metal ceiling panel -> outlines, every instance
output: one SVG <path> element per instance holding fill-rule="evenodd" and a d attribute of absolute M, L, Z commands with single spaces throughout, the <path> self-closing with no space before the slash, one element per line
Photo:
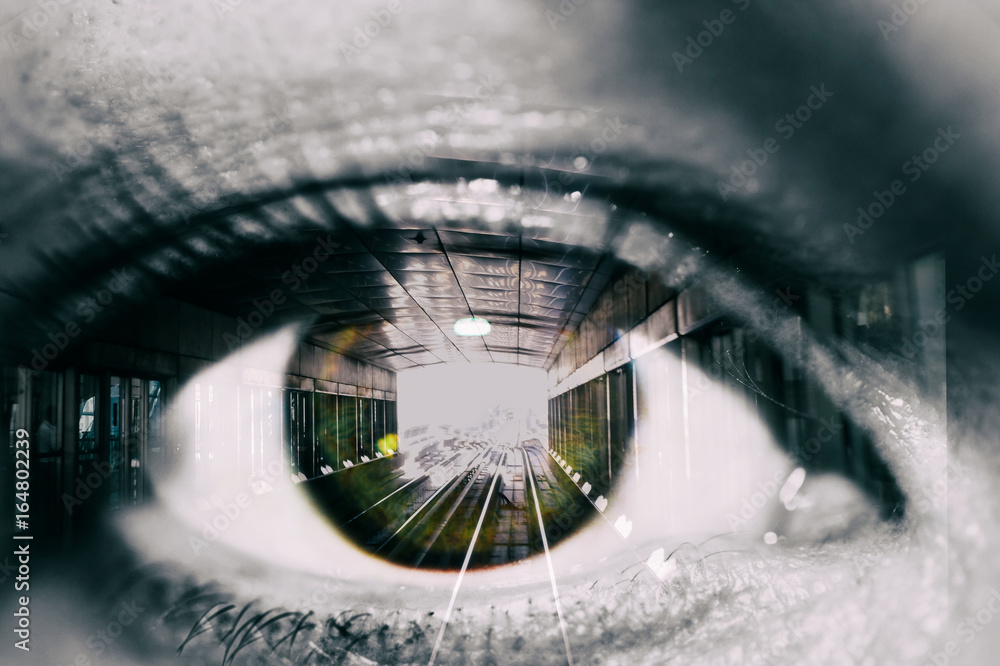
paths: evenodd
<path fill-rule="evenodd" d="M 583 284 L 589 276 L 591 271 L 583 269 L 578 269 L 526 260 L 521 263 L 521 279 L 573 285 Z"/>
<path fill-rule="evenodd" d="M 394 355 L 381 359 L 381 365 L 387 366 L 391 370 L 398 372 L 408 369 L 418 367 L 418 364 L 402 356 Z"/>
<path fill-rule="evenodd" d="M 323 287 L 307 291 L 298 291 L 291 295 L 292 299 L 304 304 L 310 305 L 339 302 L 352 302 L 356 300 L 351 294 L 338 288 Z"/>
<path fill-rule="evenodd" d="M 521 242 L 519 237 L 502 234 L 493 234 L 475 233 L 446 230 L 439 230 L 439 235 L 444 248 L 451 254 L 480 254 L 498 256 L 505 254 L 516 257 L 520 250 Z"/>
<path fill-rule="evenodd" d="M 345 288 L 348 289 L 381 285 L 385 285 L 389 286 L 399 284 L 390 274 L 384 271 L 370 271 L 366 272 L 348 273 L 335 275 L 337 282 Z"/>
<path fill-rule="evenodd" d="M 463 274 L 490 276 L 518 276 L 520 272 L 520 263 L 518 259 L 467 255 L 463 254 L 450 255 L 452 265 L 456 273 Z"/>
<path fill-rule="evenodd" d="M 517 364 L 519 361 L 519 354 L 515 352 L 493 352 L 493 358 L 495 362 L 500 363 Z"/>
<path fill-rule="evenodd" d="M 400 271 L 393 274 L 388 274 L 400 284 L 408 288 L 412 286 L 428 286 L 435 287 L 443 285 L 450 285 L 454 283 L 455 277 L 451 272 L 409 271 Z"/>
<path fill-rule="evenodd" d="M 398 272 L 425 271 L 451 273 L 451 266 L 443 253 L 397 253 L 391 254 L 379 252 L 375 254 L 382 267 L 394 273 Z"/>
<path fill-rule="evenodd" d="M 603 248 L 607 244 L 608 212 L 582 194 L 547 199 L 543 203 L 487 178 L 453 183 L 416 183 L 360 189 L 345 188 L 298 196 L 232 217 L 229 230 L 262 250 L 222 261 L 223 267 L 202 273 L 199 298 L 218 311 L 241 316 L 249 305 L 279 289 L 290 297 L 280 309 L 282 320 L 313 321 L 307 335 L 324 346 L 392 370 L 444 362 L 482 362 L 521 363 L 544 368 L 578 327 L 618 265 Z M 161 258 L 179 272 L 198 255 L 231 252 L 215 227 Z M 471 315 L 490 320 L 494 329 L 485 337 L 461 337 L 453 332 L 454 321 Z"/>
<path fill-rule="evenodd" d="M 372 250 L 381 253 L 417 253 L 440 252 L 444 251 L 434 229 L 378 229 L 364 233 L 364 241 Z"/>
<path fill-rule="evenodd" d="M 326 273 L 352 273 L 366 271 L 370 271 L 379 272 L 384 270 L 383 266 L 376 257 L 369 253 L 361 252 L 333 256 L 320 265 L 320 270 Z"/>
<path fill-rule="evenodd" d="M 414 300 L 438 298 L 444 297 L 462 299 L 464 295 L 463 291 L 457 283 L 445 285 L 437 285 L 433 286 L 427 285 L 417 285 L 409 286 L 406 290 Z"/>
<path fill-rule="evenodd" d="M 376 298 L 383 299 L 390 298 L 410 300 L 410 296 L 406 289 L 398 284 L 388 284 L 370 285 L 351 288 L 349 292 L 360 299 L 369 298 Z"/>
<path fill-rule="evenodd" d="M 403 357 L 417 365 L 427 365 L 440 363 L 443 361 L 439 357 L 429 352 L 423 352 L 419 353 L 402 355 Z"/>

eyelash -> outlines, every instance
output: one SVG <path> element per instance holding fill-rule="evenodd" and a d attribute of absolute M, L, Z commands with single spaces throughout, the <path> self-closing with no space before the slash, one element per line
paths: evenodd
<path fill-rule="evenodd" d="M 299 663 L 309 663 L 314 654 L 334 660 L 352 654 L 359 658 L 376 658 L 381 663 L 418 663 L 427 660 L 434 631 L 429 612 L 424 627 L 415 620 L 403 620 L 391 626 L 386 616 L 378 627 L 368 626 L 379 621 L 374 614 L 350 609 L 322 616 L 312 609 L 289 610 L 281 606 L 256 606 L 259 601 L 241 602 L 232 595 L 187 581 L 163 616 L 164 624 L 177 630 L 177 656 L 206 659 L 221 652 L 223 665 L 232 663 L 246 649 L 246 663 L 275 654 Z M 683 566 L 683 575 L 668 585 L 638 585 L 625 568 L 609 581 L 606 573 L 591 584 L 589 606 L 603 607 L 610 601 L 620 608 L 616 614 L 595 617 L 604 630 L 621 638 L 629 634 L 631 613 L 651 604 L 661 615 L 659 626 L 666 625 L 668 634 L 681 630 L 691 641 L 702 620 L 720 612 L 739 615 L 777 606 L 782 611 L 790 613 L 826 591 L 843 585 L 845 578 L 862 577 L 871 571 L 871 555 L 864 559 L 830 551 L 786 554 L 783 559 L 720 551 L 710 564 L 707 556 L 697 557 Z M 832 568 L 817 575 L 816 560 L 825 557 Z M 794 620 L 784 623 L 797 636 L 800 627 Z M 689 553 L 698 550 L 688 543 L 680 549 Z"/>

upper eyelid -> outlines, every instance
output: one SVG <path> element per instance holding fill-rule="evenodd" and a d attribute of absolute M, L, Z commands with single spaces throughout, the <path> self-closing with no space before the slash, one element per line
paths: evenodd
<path fill-rule="evenodd" d="M 672 229 L 692 231 L 707 238 L 716 229 L 731 232 L 734 224 L 757 216 L 752 210 L 743 205 L 725 204 L 703 187 L 692 193 L 691 182 L 703 177 L 691 178 L 690 166 L 671 163 L 647 163 L 631 167 L 626 178 L 609 178 L 604 175 L 551 167 L 520 167 L 491 162 L 476 162 L 431 158 L 429 168 L 409 170 L 410 182 L 484 178 L 491 178 L 505 185 L 522 185 L 544 190 L 549 183 L 565 182 L 564 176 L 572 176 L 574 189 L 585 190 L 591 196 L 619 205 L 630 206 L 637 212 L 656 209 L 655 214 L 669 220 Z M 134 259 L 198 234 L 203 229 L 224 225 L 235 216 L 252 213 L 261 207 L 342 188 L 361 190 L 395 181 L 391 163 L 369 168 L 368 173 L 353 172 L 328 180 L 302 182 L 291 187 L 227 195 L 206 205 L 189 219 L 167 219 L 157 222 L 139 206 L 130 209 L 118 208 L 128 216 L 116 220 L 105 217 L 101 222 L 100 231 L 112 244 L 113 249 L 99 262 L 86 265 L 87 272 L 98 275 L 105 274 Z M 137 220 L 152 229 L 136 233 Z M 627 160 L 608 157 L 616 164 L 628 164 Z M 563 157 L 570 161 L 575 153 L 566 152 Z M 86 226 L 87 218 L 81 216 L 78 220 Z M 81 228 L 81 232 L 90 234 L 91 229 Z M 119 235 L 116 229 L 128 232 Z"/>
<path fill-rule="evenodd" d="M 675 210 L 667 212 L 672 228 L 695 233 L 697 237 L 710 239 L 719 221 L 730 228 L 734 221 L 744 221 L 756 213 L 743 206 L 733 205 L 724 206 L 708 192 L 692 195 L 689 189 L 684 195 L 664 189 L 663 183 L 648 174 L 682 173 L 681 178 L 687 178 L 688 168 L 674 164 L 644 164 L 641 170 L 631 171 L 624 182 L 588 173 L 575 173 L 556 168 L 528 168 L 491 163 L 433 159 L 428 168 L 412 173 L 414 182 L 460 178 L 491 178 L 505 185 L 519 184 L 540 189 L 568 174 L 591 196 L 605 198 L 610 202 L 627 202 L 641 212 L 646 205 L 656 205 L 653 201 L 699 199 L 698 207 L 687 220 Z M 130 242 L 120 246 L 99 264 L 86 267 L 89 273 L 96 276 L 108 275 L 113 270 L 162 249 L 164 243 L 176 244 L 188 237 L 196 237 L 207 228 L 223 226 L 239 215 L 253 212 L 263 206 L 287 201 L 295 197 L 307 197 L 342 188 L 363 190 L 382 183 L 378 176 L 354 174 L 331 181 L 302 183 L 291 189 L 277 189 L 254 193 L 202 213 L 180 228 L 176 225 L 151 225 L 153 233 L 131 235 Z M 573 152 L 566 152 L 563 160 L 572 159 Z M 713 210 L 710 216 L 699 215 L 706 209 Z M 730 251 L 734 250 L 736 244 L 729 242 Z"/>
<path fill-rule="evenodd" d="M 722 238 L 735 238 L 739 227 L 759 217 L 759 212 L 740 202 L 725 202 L 714 192 L 714 175 L 688 162 L 653 157 L 642 151 L 642 142 L 625 134 L 597 154 L 585 144 L 609 121 L 600 114 L 583 115 L 582 127 L 570 128 L 567 118 L 572 109 L 525 109 L 503 116 L 499 124 L 533 114 L 556 118 L 556 125 L 567 129 L 555 140 L 546 140 L 543 132 L 534 136 L 539 145 L 513 150 L 515 164 L 504 164 L 499 153 L 482 161 L 439 156 L 436 149 L 427 153 L 427 167 L 411 168 L 402 158 L 414 136 L 410 128 L 397 135 L 399 155 L 345 156 L 344 166 L 335 177 L 304 181 L 285 188 L 221 193 L 221 199 L 196 202 L 192 218 L 181 221 L 163 217 L 160 210 L 147 210 L 149 193 L 135 192 L 126 206 L 101 212 L 100 226 L 109 239 L 117 239 L 116 227 L 133 233 L 135 217 L 144 221 L 157 232 L 149 236 L 141 234 L 106 257 L 101 264 L 87 267 L 89 273 L 101 275 L 166 242 L 177 241 L 186 234 L 196 235 L 198 227 L 218 223 L 230 215 L 250 212 L 262 205 L 337 187 L 364 188 L 392 178 L 402 164 L 405 177 L 413 181 L 480 177 L 544 187 L 550 182 L 569 182 L 599 198 L 650 213 L 669 221 L 672 228 L 700 239 L 706 245 L 734 247 Z M 192 192 L 167 178 L 164 182 L 175 191 L 170 196 L 190 210 Z M 303 133 L 324 128 L 296 127 L 296 118 L 278 113 L 289 133 Z M 582 173 L 573 167 L 573 160 L 582 154 L 589 157 L 586 172 Z M 283 132 L 274 130 L 268 138 L 280 146 L 289 137 Z M 766 242 L 766 236 L 741 234 L 740 242 Z M 441 100 L 424 99 L 423 112 L 443 106 Z M 113 190 L 127 196 L 129 185 L 125 180 L 111 185 Z M 210 162 L 201 181 L 216 182 Z M 478 132 L 485 128 L 461 126 L 445 129 Z M 535 167 L 517 166 L 522 157 L 528 157 Z M 119 180 L 130 177 L 126 170 L 114 177 Z M 139 178 L 137 188 L 146 187 Z M 443 104 L 464 102 L 454 99 Z M 117 212 L 126 215 L 115 220 Z"/>

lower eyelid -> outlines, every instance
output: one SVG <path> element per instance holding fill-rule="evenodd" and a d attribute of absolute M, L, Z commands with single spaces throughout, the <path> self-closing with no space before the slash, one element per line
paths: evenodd
<path fill-rule="evenodd" d="M 273 604 L 257 594 L 249 596 L 228 590 L 218 582 L 207 584 L 169 567 L 146 566 L 129 575 L 133 582 L 117 590 L 142 608 L 146 640 L 133 646 L 133 655 L 149 655 L 154 650 L 165 655 L 183 646 L 181 657 L 194 660 L 218 658 L 226 652 L 289 657 L 301 662 L 309 652 L 360 659 L 425 661 L 430 651 L 430 639 L 439 628 L 439 618 L 427 611 L 426 594 L 412 589 L 379 609 L 367 603 L 352 605 L 337 601 L 339 596 L 371 600 L 364 588 L 346 595 L 341 584 L 308 577 L 276 577 L 286 599 L 292 586 L 299 585 L 304 603 Z M 818 567 L 816 554 L 789 553 L 778 559 L 746 553 L 723 552 L 710 557 L 690 552 L 676 580 L 665 586 L 631 576 L 627 568 L 592 579 L 584 577 L 562 582 L 574 642 L 581 653 L 606 654 L 624 637 L 643 634 L 651 644 L 671 647 L 680 656 L 689 648 L 700 654 L 702 640 L 709 644 L 728 641 L 727 619 L 745 621 L 747 614 L 760 618 L 802 614 L 814 600 L 870 566 L 871 556 L 860 562 L 856 556 L 832 550 Z M 498 656 L 547 658 L 559 652 L 560 645 L 549 637 L 557 622 L 554 615 L 544 610 L 545 585 L 538 585 L 535 610 L 527 601 L 528 616 L 512 620 L 511 606 L 476 607 L 475 598 L 470 598 L 453 620 L 453 632 L 471 637 L 455 646 L 464 651 L 482 649 L 492 634 L 491 650 Z M 246 642 L 257 625 L 267 638 Z M 330 587 L 329 600 L 315 592 Z M 205 632 L 205 618 L 212 618 L 212 627 Z M 289 637 L 294 633 L 298 647 L 292 647 Z M 796 621 L 783 619 L 776 626 Z"/>

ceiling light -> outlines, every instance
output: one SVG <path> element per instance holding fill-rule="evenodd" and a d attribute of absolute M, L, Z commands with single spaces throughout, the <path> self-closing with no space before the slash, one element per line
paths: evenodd
<path fill-rule="evenodd" d="M 457 335 L 464 336 L 484 336 L 489 334 L 491 330 L 491 324 L 486 319 L 474 317 L 470 317 L 457 320 L 454 325 L 454 331 Z"/>

